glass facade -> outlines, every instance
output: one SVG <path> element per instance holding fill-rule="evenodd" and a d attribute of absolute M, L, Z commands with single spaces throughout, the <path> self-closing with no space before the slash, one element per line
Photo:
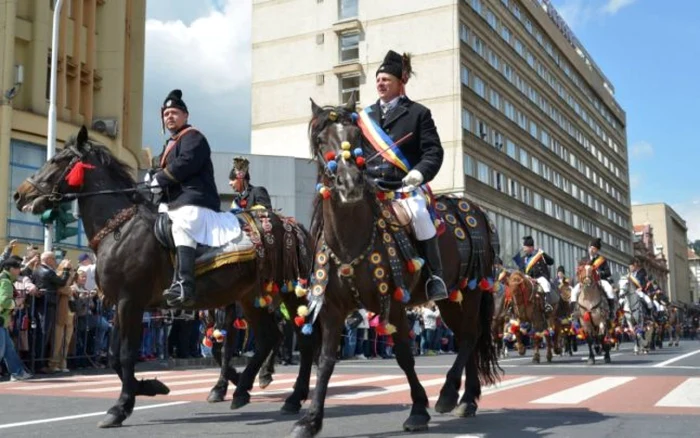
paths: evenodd
<path fill-rule="evenodd" d="M 6 235 L 8 240 L 16 239 L 22 242 L 44 243 L 44 227 L 37 216 L 27 213 L 20 212 L 15 206 L 11 195 L 19 185 L 28 177 L 37 171 L 46 161 L 46 150 L 45 146 L 17 140 L 12 138 L 10 142 L 11 149 L 10 166 L 8 208 L 9 215 L 6 226 Z M 78 220 L 79 234 L 57 244 L 58 246 L 76 248 L 87 248 L 89 242 L 84 233 L 82 222 Z"/>

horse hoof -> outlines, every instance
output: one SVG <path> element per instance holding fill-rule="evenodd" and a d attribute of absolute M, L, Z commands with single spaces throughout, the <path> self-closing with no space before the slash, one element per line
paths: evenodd
<path fill-rule="evenodd" d="M 297 404 L 299 405 L 293 403 L 285 402 L 281 409 L 280 408 L 280 413 L 284 415 L 295 415 L 299 413 L 301 409 L 301 404 Z"/>
<path fill-rule="evenodd" d="M 124 414 L 118 414 L 108 413 L 104 419 L 98 423 L 98 428 L 112 428 L 121 427 L 123 422 L 127 416 Z"/>
<path fill-rule="evenodd" d="M 273 381 L 273 378 L 271 377 L 266 376 L 266 377 L 259 378 L 259 387 L 260 389 L 264 389 L 268 387 Z"/>
<path fill-rule="evenodd" d="M 611 363 L 611 358 L 608 356 L 607 355 L 604 359 L 604 363 L 609 364 Z"/>
<path fill-rule="evenodd" d="M 551 355 L 550 357 L 549 354 L 546 358 L 547 362 L 550 363 L 551 363 L 553 359 Z"/>
<path fill-rule="evenodd" d="M 594 365 L 595 363 L 595 358 L 588 358 L 587 363 L 589 365 Z"/>
<path fill-rule="evenodd" d="M 213 388 L 210 392 L 209 396 L 207 398 L 207 402 L 210 403 L 216 403 L 223 402 L 225 399 L 225 395 L 226 391 L 218 388 Z"/>
<path fill-rule="evenodd" d="M 288 438 L 312 438 L 320 431 L 320 427 L 314 427 L 313 423 L 306 421 L 301 420 L 295 424 L 291 432 L 288 436 Z"/>
<path fill-rule="evenodd" d="M 475 417 L 478 407 L 475 403 L 460 403 L 453 412 L 455 416 L 464 418 L 471 417 Z"/>
<path fill-rule="evenodd" d="M 676 341 L 675 346 L 678 347 L 679 345 L 678 341 L 677 343 Z"/>
<path fill-rule="evenodd" d="M 230 409 L 233 410 L 239 409 L 245 406 L 250 403 L 250 395 L 247 393 L 243 395 L 234 395 L 231 405 Z"/>
<path fill-rule="evenodd" d="M 534 363 L 538 363 L 539 365 L 540 361 L 540 357 L 538 356 L 533 356 L 532 361 Z"/>
<path fill-rule="evenodd" d="M 428 424 L 431 418 L 429 414 L 415 414 L 410 416 L 403 424 L 403 431 L 414 432 L 424 431 L 428 430 Z"/>
<path fill-rule="evenodd" d="M 439 398 L 435 405 L 434 409 L 437 413 L 444 414 L 448 413 L 453 411 L 457 405 L 458 401 L 458 394 L 452 395 L 444 395 L 441 393 Z"/>

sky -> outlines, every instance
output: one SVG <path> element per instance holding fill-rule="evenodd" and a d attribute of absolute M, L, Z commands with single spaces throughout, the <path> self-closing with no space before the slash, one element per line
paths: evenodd
<path fill-rule="evenodd" d="M 627 113 L 627 134 L 630 165 L 631 199 L 633 204 L 666 202 L 687 221 L 689 240 L 700 239 L 700 196 L 695 187 L 700 175 L 700 136 L 695 131 L 700 125 L 700 25 L 700 0 L 552 0 L 579 40 L 614 86 L 616 100 Z M 170 89 L 180 88 L 190 112 L 190 121 L 206 134 L 214 151 L 248 152 L 250 147 L 251 0 L 147 0 L 144 114 L 144 144 L 158 154 L 166 137 L 160 131 L 159 109 Z"/>

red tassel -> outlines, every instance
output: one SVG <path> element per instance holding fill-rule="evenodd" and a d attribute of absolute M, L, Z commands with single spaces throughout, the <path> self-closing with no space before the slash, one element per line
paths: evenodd
<path fill-rule="evenodd" d="M 294 319 L 294 321 L 297 326 L 298 327 L 302 327 L 305 323 L 305 317 L 301 316 L 296 316 Z"/>
<path fill-rule="evenodd" d="M 335 152 L 331 151 L 327 151 L 324 157 L 327 162 L 330 161 L 335 160 L 336 155 Z"/>
<path fill-rule="evenodd" d="M 590 323 L 592 318 L 591 317 L 591 313 L 589 312 L 585 312 L 583 318 L 585 322 Z"/>
<path fill-rule="evenodd" d="M 490 289 L 490 286 L 488 281 L 486 278 L 482 278 L 479 283 L 479 287 L 482 291 L 486 291 Z"/>
<path fill-rule="evenodd" d="M 83 185 L 84 181 L 84 173 L 85 169 L 94 169 L 95 166 L 88 164 L 83 163 L 82 161 L 78 161 L 73 167 L 67 175 L 65 179 L 70 187 L 79 187 Z"/>

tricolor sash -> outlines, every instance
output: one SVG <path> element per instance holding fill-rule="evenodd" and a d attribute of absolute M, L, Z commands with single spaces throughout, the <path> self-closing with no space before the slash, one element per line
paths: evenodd
<path fill-rule="evenodd" d="M 540 249 L 532 258 L 528 263 L 525 268 L 525 274 L 529 274 L 529 272 L 540 259 L 542 259 L 543 255 L 543 251 Z"/>
<path fill-rule="evenodd" d="M 632 282 L 637 288 L 638 289 L 642 289 L 642 287 L 638 279 L 632 274 L 630 274 L 629 277 Z"/>
<path fill-rule="evenodd" d="M 399 148 L 394 142 L 389 135 L 384 132 L 381 128 L 369 115 L 372 111 L 371 107 L 366 107 L 359 113 L 358 124 L 364 136 L 374 149 L 389 163 L 407 173 L 410 169 L 410 164 Z"/>
<path fill-rule="evenodd" d="M 604 257 L 600 256 L 598 256 L 598 258 L 592 263 L 592 267 L 597 270 L 602 264 L 606 261 Z"/>

